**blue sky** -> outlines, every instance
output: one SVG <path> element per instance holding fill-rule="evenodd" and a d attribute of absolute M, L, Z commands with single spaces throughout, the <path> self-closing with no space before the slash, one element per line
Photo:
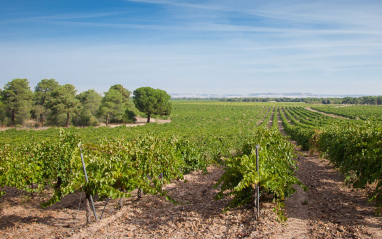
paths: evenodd
<path fill-rule="evenodd" d="M 229 94 L 310 92 L 316 94 L 353 94 L 382 95 L 382 1 L 366 0 L 276 1 L 238 0 L 234 1 L 220 0 L 189 1 L 173 0 L 53 0 L 0 0 L 0 87 L 15 78 L 28 78 L 32 89 L 43 78 L 54 78 L 61 84 L 72 83 L 80 92 L 91 89 L 101 92 L 107 91 L 112 84 L 121 84 L 130 90 L 145 86 L 162 89 L 170 93 L 199 94 Z"/>

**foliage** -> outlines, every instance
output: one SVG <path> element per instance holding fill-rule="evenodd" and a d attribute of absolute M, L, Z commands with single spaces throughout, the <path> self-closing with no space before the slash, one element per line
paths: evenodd
<path fill-rule="evenodd" d="M 200 143 L 197 143 L 200 141 L 196 138 L 192 138 L 184 137 L 177 141 L 176 147 L 181 159 L 184 163 L 182 166 L 182 170 L 184 173 L 188 173 L 192 171 L 198 170 L 202 170 L 206 172 L 207 166 L 211 164 L 212 160 L 208 158 L 204 151 L 203 147 L 200 147 Z"/>
<path fill-rule="evenodd" d="M 62 122 L 60 122 L 60 118 L 62 115 L 66 115 L 66 119 L 65 126 L 69 128 L 70 120 L 70 114 L 74 115 L 79 112 L 80 107 L 80 103 L 78 99 L 76 99 L 76 90 L 74 86 L 70 84 L 65 84 L 50 92 L 50 99 L 47 104 L 48 108 L 51 109 L 49 119 L 52 124 L 62 126 Z"/>
<path fill-rule="evenodd" d="M 1 100 L 0 102 L 0 127 L 4 125 L 5 124 L 6 114 L 6 108 L 3 102 Z M 0 94 L 1 96 L 1 92 L 0 90 Z"/>
<path fill-rule="evenodd" d="M 75 134 L 60 130 L 60 141 L 52 142 L 31 143 L 27 145 L 21 145 L 14 151 L 8 146 L 2 147 L 0 153 L 1 157 L 0 166 L 0 187 L 9 186 L 33 192 L 29 186 L 34 183 L 40 186 L 33 191 L 40 191 L 53 181 L 54 191 L 53 197 L 42 205 L 48 206 L 60 200 L 64 196 L 83 187 L 88 194 L 115 198 L 129 195 L 128 193 L 137 188 L 143 189 L 146 193 L 168 195 L 162 190 L 161 183 L 167 183 L 176 178 L 182 178 L 182 171 L 178 170 L 183 167 L 183 162 L 179 156 L 176 145 L 177 140 L 175 137 L 163 138 L 148 136 L 139 137 L 132 141 L 119 140 L 103 141 L 98 144 L 80 144 L 80 140 Z M 89 179 L 89 183 L 85 182 L 81 159 L 81 148 L 82 148 Z M 157 178 L 161 173 L 164 178 Z"/>
<path fill-rule="evenodd" d="M 98 112 L 101 103 L 102 97 L 102 96 L 93 89 L 94 90 L 90 90 L 83 92 L 82 92 L 76 96 L 76 100 L 77 98 L 81 104 L 81 109 L 78 115 L 77 114 L 73 121 L 75 126 L 98 126 L 99 122 L 96 116 Z"/>
<path fill-rule="evenodd" d="M 14 126 L 17 124 L 22 124 L 24 120 L 31 118 L 30 117 L 30 111 L 31 101 L 33 94 L 29 86 L 29 81 L 26 79 L 21 79 L 17 78 L 12 80 L 12 81 L 7 83 L 4 87 L 4 90 L 0 93 L 2 93 L 2 100 L 5 106 L 6 114 L 11 120 L 11 124 Z"/>
<path fill-rule="evenodd" d="M 104 97 L 102 98 L 100 107 L 99 108 L 99 114 L 101 117 L 105 117 L 105 121 L 107 126 L 111 122 L 122 122 L 129 105 L 129 97 L 131 92 L 126 89 L 121 85 L 115 85 L 110 87 L 108 91 L 104 93 Z"/>
<path fill-rule="evenodd" d="M 129 98 L 131 94 L 131 92 L 125 88 L 120 84 L 118 84 L 111 86 L 110 89 L 115 90 L 117 90 L 122 96 L 122 101 L 124 105 L 124 106 L 126 109 L 129 105 Z"/>
<path fill-rule="evenodd" d="M 247 204 L 252 202 L 253 190 L 255 185 L 260 184 L 260 188 L 262 192 L 273 193 L 277 200 L 283 200 L 296 190 L 291 185 L 296 184 L 302 186 L 301 182 L 295 177 L 296 164 L 292 157 L 296 157 L 294 150 L 294 146 L 275 128 L 269 129 L 265 127 L 259 127 L 254 130 L 254 134 L 252 138 L 244 144 L 241 155 L 231 158 L 225 159 L 225 172 L 215 186 L 222 186 L 216 198 L 220 199 L 227 195 L 233 196 L 233 200 L 229 203 L 228 208 Z M 260 145 L 259 156 L 259 177 L 256 168 L 256 156 L 255 145 Z"/>
<path fill-rule="evenodd" d="M 319 151 L 323 153 L 325 157 L 329 158 L 334 165 L 339 168 L 342 173 L 346 176 L 347 180 L 354 188 L 364 188 L 368 185 L 376 183 L 376 186 L 373 190 L 370 196 L 370 200 L 375 201 L 380 211 L 382 207 L 382 133 L 382 128 L 370 122 L 366 122 L 365 124 L 357 124 L 351 123 L 344 125 L 339 125 L 335 127 L 328 128 L 324 131 L 316 135 L 317 139 L 317 146 Z"/>
<path fill-rule="evenodd" d="M 51 99 L 51 95 L 50 93 L 55 90 L 59 87 L 59 85 L 57 81 L 53 79 L 44 79 L 39 82 L 35 88 L 34 97 L 34 107 L 33 109 L 35 116 L 42 126 L 43 122 L 44 124 L 44 120 L 49 114 L 49 109 L 47 105 L 47 104 Z"/>

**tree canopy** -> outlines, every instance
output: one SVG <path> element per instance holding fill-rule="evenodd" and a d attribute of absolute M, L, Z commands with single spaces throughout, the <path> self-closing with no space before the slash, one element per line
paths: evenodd
<path fill-rule="evenodd" d="M 131 92 L 125 89 L 122 85 L 118 84 L 110 87 L 108 91 L 104 93 L 104 97 L 102 99 L 101 104 L 99 108 L 99 115 L 106 118 L 106 125 L 108 125 L 110 121 L 118 122 L 122 121 L 129 106 L 129 99 Z"/>
<path fill-rule="evenodd" d="M 4 121 L 6 116 L 5 114 L 6 110 L 4 103 L 3 104 L 1 100 L 0 103 L 0 126 L 3 126 L 4 125 Z M 1 91 L 0 93 L 1 95 Z"/>
<path fill-rule="evenodd" d="M 117 84 L 112 86 L 111 85 L 110 89 L 115 90 L 116 90 L 121 94 L 122 98 L 122 102 L 126 108 L 129 104 L 129 98 L 131 94 L 131 93 L 128 89 L 124 88 L 121 84 Z"/>
<path fill-rule="evenodd" d="M 80 108 L 80 101 L 76 97 L 76 90 L 74 86 L 70 84 L 66 84 L 59 87 L 51 92 L 51 98 L 48 103 L 48 107 L 51 109 L 50 118 L 55 124 L 60 124 L 59 119 L 60 115 L 66 114 L 66 127 L 69 127 L 70 121 L 70 115 L 78 112 Z"/>
<path fill-rule="evenodd" d="M 50 110 L 47 106 L 47 103 L 51 100 L 51 96 L 50 92 L 56 90 L 59 86 L 58 82 L 56 80 L 52 79 L 44 79 L 39 82 L 35 88 L 34 99 L 34 110 L 35 114 L 40 116 L 39 117 L 40 124 L 41 126 L 44 122 L 44 118 L 48 115 Z"/>
<path fill-rule="evenodd" d="M 172 107 L 171 103 L 169 101 L 171 97 L 167 93 L 166 91 L 158 89 L 154 89 L 150 87 L 142 87 L 137 89 L 132 93 L 134 94 L 133 101 L 135 105 L 138 110 L 147 114 L 147 123 L 151 122 L 150 121 L 151 115 L 168 115 L 171 113 Z"/>
<path fill-rule="evenodd" d="M 74 124 L 78 126 L 95 126 L 99 125 L 99 121 L 98 120 L 95 116 L 98 112 L 101 103 L 102 97 L 102 96 L 93 89 L 92 90 L 88 90 L 77 95 L 76 98 L 80 101 L 81 105 L 81 109 L 79 115 L 77 115 L 74 121 Z"/>

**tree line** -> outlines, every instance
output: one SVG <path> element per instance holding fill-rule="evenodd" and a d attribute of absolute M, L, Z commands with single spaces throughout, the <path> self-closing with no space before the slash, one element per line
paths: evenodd
<path fill-rule="evenodd" d="M 289 98 L 285 97 L 279 98 L 263 98 L 259 97 L 233 98 L 214 98 L 204 99 L 207 100 L 228 101 L 229 102 L 302 102 L 310 104 L 352 104 L 375 105 L 382 105 L 382 96 L 363 96 L 361 97 L 355 97 L 333 98 L 315 98 L 311 97 L 303 98 Z"/>
<path fill-rule="evenodd" d="M 76 88 L 71 84 L 60 85 L 55 79 L 44 79 L 39 82 L 32 92 L 28 80 L 17 78 L 5 84 L 4 88 L 0 90 L 0 125 L 14 126 L 23 124 L 26 120 L 33 119 L 37 121 L 36 126 L 48 125 L 53 126 L 97 126 L 101 123 L 130 123 L 135 121 L 135 117 L 139 111 L 146 115 L 148 124 L 152 115 L 169 115 L 172 109 L 169 96 L 164 90 L 156 89 L 149 87 L 143 87 L 136 89 L 133 93 L 134 97 L 131 97 L 132 92 L 125 88 L 120 84 L 112 85 L 107 92 L 104 92 L 103 96 L 92 89 L 77 94 Z"/>

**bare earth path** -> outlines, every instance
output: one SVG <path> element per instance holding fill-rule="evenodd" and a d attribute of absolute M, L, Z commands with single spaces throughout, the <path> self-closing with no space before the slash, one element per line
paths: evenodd
<path fill-rule="evenodd" d="M 304 108 L 313 112 L 315 112 L 328 116 L 336 118 L 345 119 L 349 119 L 347 118 L 342 116 L 331 114 L 326 113 L 321 111 L 315 110 L 309 107 Z"/>
<path fill-rule="evenodd" d="M 135 116 L 136 120 L 134 123 L 116 124 L 109 124 L 108 127 L 113 128 L 121 126 L 131 127 L 135 127 L 141 125 L 145 125 L 147 122 L 147 118 L 137 117 L 136 118 Z M 25 130 L 45 130 L 51 128 L 51 126 L 34 127 L 30 126 L 29 127 L 25 126 L 21 127 L 0 127 L 0 131 L 5 131 L 10 129 Z M 156 123 L 160 124 L 169 123 L 171 122 L 171 119 L 159 119 L 151 118 L 150 122 L 152 123 Z M 33 120 L 29 120 L 29 125 L 35 125 L 37 122 Z M 106 123 L 101 123 L 100 125 L 95 128 L 107 126 L 104 124 Z M 77 127 L 80 128 L 82 127 Z"/>

